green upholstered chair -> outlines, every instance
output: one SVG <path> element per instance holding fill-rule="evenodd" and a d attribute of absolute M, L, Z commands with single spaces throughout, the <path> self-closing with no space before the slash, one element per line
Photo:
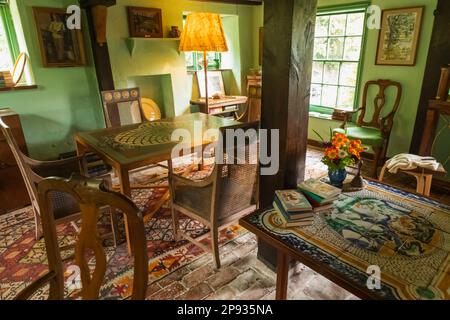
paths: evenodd
<path fill-rule="evenodd" d="M 362 106 L 356 110 L 345 112 L 345 116 L 344 121 L 340 128 L 333 129 L 333 133 L 337 132 L 344 133 L 351 139 L 360 139 L 362 144 L 373 147 L 374 153 L 374 163 L 372 173 L 373 177 L 377 177 L 377 169 L 384 160 L 386 153 L 395 114 L 398 109 L 402 93 L 402 88 L 400 83 L 393 81 L 380 79 L 366 82 L 364 88 Z M 373 101 L 373 114 L 370 121 L 365 121 L 365 117 L 367 112 L 367 106 L 368 92 L 370 86 L 378 86 L 379 90 Z M 386 105 L 386 89 L 392 86 L 396 88 L 395 96 L 391 110 L 387 113 L 382 110 Z M 355 126 L 346 126 L 350 118 L 359 111 L 360 113 Z"/>

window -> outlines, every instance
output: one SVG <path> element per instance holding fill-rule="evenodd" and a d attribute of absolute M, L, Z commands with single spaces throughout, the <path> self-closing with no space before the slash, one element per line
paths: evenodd
<path fill-rule="evenodd" d="M 17 41 L 7 0 L 0 0 L 0 70 L 10 70 L 13 66 L 15 59 L 19 55 L 19 50 Z"/>
<path fill-rule="evenodd" d="M 318 13 L 316 20 L 313 59 L 311 93 L 310 101 L 311 107 L 311 111 L 318 111 L 322 113 L 332 113 L 334 109 L 350 110 L 354 108 L 357 99 L 358 79 L 362 47 L 365 21 L 365 8 L 360 8 L 349 11 L 329 12 L 323 11 Z"/>
<path fill-rule="evenodd" d="M 189 71 L 195 71 L 203 69 L 203 53 L 199 52 L 186 52 L 185 54 L 186 62 L 186 66 Z M 208 69 L 220 69 L 221 65 L 222 58 L 222 54 L 219 52 L 207 52 L 207 63 Z"/>

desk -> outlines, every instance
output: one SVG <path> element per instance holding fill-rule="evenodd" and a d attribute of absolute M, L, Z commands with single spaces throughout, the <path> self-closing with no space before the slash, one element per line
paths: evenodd
<path fill-rule="evenodd" d="M 247 103 L 247 96 L 226 96 L 219 99 L 213 99 L 211 98 L 208 100 L 209 108 L 208 112 L 205 110 L 206 104 L 205 98 L 201 98 L 192 100 L 189 102 L 193 105 L 196 105 L 200 107 L 200 112 L 202 112 L 215 115 L 219 115 L 223 116 L 231 113 L 235 113 L 239 111 L 239 105 Z"/>
<path fill-rule="evenodd" d="M 199 121 L 203 124 L 203 133 L 209 129 L 217 129 L 221 127 L 239 124 L 238 122 L 231 120 L 200 113 L 186 115 L 138 124 L 102 129 L 94 131 L 78 133 L 75 138 L 77 154 L 81 155 L 87 152 L 94 152 L 117 171 L 119 179 L 121 193 L 131 198 L 131 191 L 128 171 L 171 159 L 172 148 L 178 143 L 171 141 L 171 135 L 174 130 L 179 129 L 187 129 L 193 138 L 194 126 L 194 122 Z M 128 232 L 128 227 L 125 220 L 125 228 L 130 252 L 131 251 Z M 209 143 L 211 141 L 201 141 L 202 145 Z M 192 150 L 198 146 L 193 144 Z"/>
<path fill-rule="evenodd" d="M 282 228 L 275 212 L 271 209 L 258 211 L 240 220 L 241 225 L 278 250 L 276 299 L 286 299 L 289 262 L 291 258 L 299 261 L 360 298 L 371 299 L 450 299 L 450 206 L 373 181 L 368 181 L 364 190 L 342 194 L 330 211 L 316 215 L 312 226 L 292 228 Z M 367 282 L 374 283 L 369 279 L 368 266 L 378 266 L 381 273 L 380 289 L 368 289 Z"/>

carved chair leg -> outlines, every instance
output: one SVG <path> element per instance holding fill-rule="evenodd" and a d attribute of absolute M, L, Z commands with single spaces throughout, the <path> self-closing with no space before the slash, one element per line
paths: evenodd
<path fill-rule="evenodd" d="M 379 165 L 380 160 L 382 152 L 382 148 L 378 147 L 373 147 L 374 153 L 374 158 L 372 170 L 372 177 L 376 179 L 377 177 L 377 169 Z"/>
<path fill-rule="evenodd" d="M 212 252 L 215 264 L 217 269 L 220 269 L 221 266 L 220 261 L 219 253 L 218 236 L 219 232 L 218 227 L 213 225 L 211 228 L 212 246 Z"/>
<path fill-rule="evenodd" d="M 32 208 L 34 213 L 35 227 L 35 236 L 36 240 L 38 240 L 42 237 L 43 233 L 41 224 L 41 220 L 38 212 L 33 205 Z"/>
<path fill-rule="evenodd" d="M 173 237 L 174 241 L 178 241 L 180 240 L 179 221 L 179 214 L 177 210 L 175 209 L 174 208 L 172 204 L 171 208 L 173 227 Z"/>
<path fill-rule="evenodd" d="M 118 239 L 120 232 L 119 234 L 118 221 L 118 215 L 115 208 L 111 207 L 109 207 L 108 210 L 109 210 L 111 225 L 113 240 L 114 246 L 117 247 L 119 243 L 119 237 Z"/>

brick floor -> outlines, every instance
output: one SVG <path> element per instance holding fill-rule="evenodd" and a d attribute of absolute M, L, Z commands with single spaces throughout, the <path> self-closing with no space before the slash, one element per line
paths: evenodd
<path fill-rule="evenodd" d="M 228 299 L 275 299 L 276 274 L 257 259 L 257 244 L 255 235 L 248 233 L 243 236 L 228 243 L 220 249 L 222 268 L 218 270 L 214 268 L 211 254 L 204 255 L 189 265 L 184 267 L 153 285 L 148 289 L 152 291 L 162 288 L 150 295 L 150 299 Z M 297 264 L 290 273 L 288 292 L 288 299 L 300 299 L 304 300 L 315 299 L 358 299 L 358 298 L 302 264 Z M 326 173 L 326 167 L 320 161 L 322 154 L 321 150 L 314 148 L 308 148 L 306 167 L 306 177 L 315 177 Z M 386 173 L 385 182 L 412 190 L 415 188 L 415 181 L 406 175 L 393 175 Z M 433 196 L 444 202 L 450 202 L 450 198 L 432 189 Z M 363 173 L 370 172 L 371 165 L 370 161 L 365 161 L 363 168 Z"/>

